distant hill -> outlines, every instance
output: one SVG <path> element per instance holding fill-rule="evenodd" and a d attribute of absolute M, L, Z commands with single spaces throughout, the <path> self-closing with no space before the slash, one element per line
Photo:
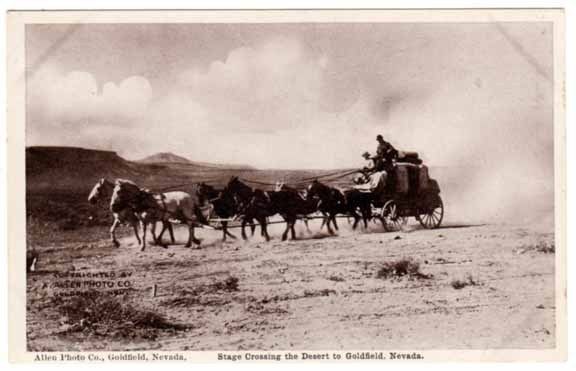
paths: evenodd
<path fill-rule="evenodd" d="M 100 177 L 115 178 L 140 178 L 145 174 L 145 170 L 137 164 L 127 161 L 111 151 L 94 150 L 75 147 L 28 147 L 26 151 L 26 176 L 28 189 L 33 188 L 78 188 L 75 186 L 88 185 L 91 181 L 93 185 Z"/>
<path fill-rule="evenodd" d="M 142 159 L 135 161 L 140 163 L 157 164 L 187 164 L 200 167 L 219 169 L 251 170 L 254 170 L 255 168 L 251 166 L 239 164 L 222 164 L 196 161 L 192 161 L 182 156 L 177 155 L 169 152 L 161 152 L 146 157 Z"/>
<path fill-rule="evenodd" d="M 160 152 L 162 153 L 157 153 L 146 157 L 140 160 L 135 161 L 137 162 L 144 163 L 191 163 L 191 161 L 185 157 L 179 156 L 169 152 Z"/>

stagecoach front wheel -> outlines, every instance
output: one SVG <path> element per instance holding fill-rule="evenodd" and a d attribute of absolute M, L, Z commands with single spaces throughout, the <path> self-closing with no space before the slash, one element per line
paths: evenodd
<path fill-rule="evenodd" d="M 382 207 L 380 218 L 382 222 L 384 229 L 388 232 L 398 231 L 402 229 L 407 223 L 407 217 L 402 215 L 401 214 L 397 204 L 392 200 L 390 200 L 384 204 L 383 209 Z"/>
<path fill-rule="evenodd" d="M 443 219 L 444 212 L 443 203 L 439 195 L 433 195 L 428 202 L 426 209 L 421 211 L 417 217 L 418 220 L 424 228 L 429 229 L 434 229 L 440 227 L 441 223 Z"/>

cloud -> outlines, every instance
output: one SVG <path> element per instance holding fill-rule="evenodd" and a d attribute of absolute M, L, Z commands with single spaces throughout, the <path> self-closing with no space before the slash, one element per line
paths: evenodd
<path fill-rule="evenodd" d="M 152 88 L 148 80 L 140 76 L 129 76 L 118 83 L 107 82 L 100 86 L 95 77 L 88 72 L 80 71 L 73 71 L 65 73 L 49 66 L 44 66 L 28 79 L 28 100 L 30 117 L 33 122 L 41 122 L 41 125 L 52 125 L 59 126 L 80 124 L 84 121 L 100 125 L 104 124 L 125 125 L 143 116 L 147 109 L 152 97 Z"/>
<path fill-rule="evenodd" d="M 190 99 L 200 104 L 208 111 L 213 124 L 224 129 L 228 129 L 270 132 L 304 124 L 318 112 L 319 103 L 322 91 L 321 86 L 323 60 L 307 54 L 301 44 L 294 39 L 276 38 L 252 47 L 243 47 L 232 50 L 224 61 L 215 61 L 209 65 L 207 70 L 191 69 L 182 74 L 180 84 L 182 91 Z"/>

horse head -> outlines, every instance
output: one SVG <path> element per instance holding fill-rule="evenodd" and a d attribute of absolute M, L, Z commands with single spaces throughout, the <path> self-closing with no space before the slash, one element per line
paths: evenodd
<path fill-rule="evenodd" d="M 245 198 L 251 197 L 253 192 L 252 188 L 241 182 L 237 176 L 233 176 L 229 181 L 223 191 L 226 194 L 231 194 L 237 196 L 244 199 Z"/>
<path fill-rule="evenodd" d="M 101 178 L 94 186 L 91 191 L 88 197 L 88 201 L 92 204 L 96 204 L 97 202 L 105 197 L 109 196 L 112 188 L 112 183 L 105 178 Z"/>
<path fill-rule="evenodd" d="M 284 190 L 285 184 L 283 181 L 276 181 L 275 184 L 274 191 L 277 192 Z"/>
<path fill-rule="evenodd" d="M 328 188 L 328 187 L 320 182 L 316 179 L 307 187 L 307 196 L 309 199 L 312 198 L 320 198 L 325 192 Z"/>

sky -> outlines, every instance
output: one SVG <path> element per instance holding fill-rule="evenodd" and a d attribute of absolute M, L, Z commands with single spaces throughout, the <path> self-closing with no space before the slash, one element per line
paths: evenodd
<path fill-rule="evenodd" d="M 381 134 L 400 150 L 417 151 L 429 166 L 478 167 L 516 173 L 524 177 L 539 177 L 527 186 L 539 187 L 542 179 L 550 178 L 553 167 L 552 24 L 532 23 L 455 23 L 157 24 L 27 25 L 26 32 L 27 91 L 27 145 L 62 145 L 111 150 L 128 159 L 139 159 L 157 152 L 171 152 L 198 161 L 252 165 L 259 168 L 328 169 L 365 166 L 361 153 L 376 150 L 375 135 Z"/>

